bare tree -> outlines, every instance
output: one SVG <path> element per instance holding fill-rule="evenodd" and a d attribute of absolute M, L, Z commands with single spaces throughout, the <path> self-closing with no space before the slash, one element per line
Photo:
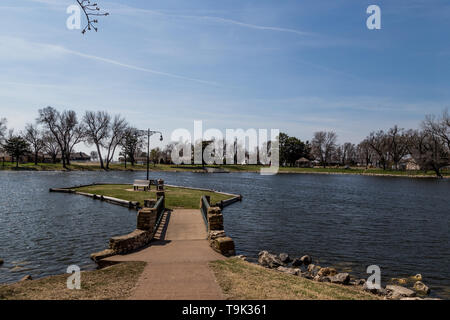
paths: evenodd
<path fill-rule="evenodd" d="M 70 110 L 66 110 L 62 113 L 51 107 L 47 107 L 39 110 L 38 122 L 44 124 L 47 130 L 51 132 L 59 145 L 61 151 L 63 166 L 66 169 L 68 164 L 70 164 L 70 155 L 75 145 L 81 142 L 85 135 L 85 131 L 83 125 L 79 124 L 77 118 L 75 111 Z"/>
<path fill-rule="evenodd" d="M 421 169 L 426 170 L 430 169 L 434 171 L 437 177 L 442 178 L 441 168 L 449 165 L 449 155 L 450 151 L 439 136 L 425 130 L 420 131 L 416 130 L 410 130 L 408 133 L 408 149 L 411 155 Z"/>
<path fill-rule="evenodd" d="M 343 165 L 348 165 L 354 163 L 356 159 L 356 149 L 355 145 L 349 142 L 347 142 L 343 144 L 343 145 L 339 147 L 341 156 L 339 160 L 339 162 Z"/>
<path fill-rule="evenodd" d="M 57 162 L 57 157 L 61 152 L 60 146 L 59 146 L 58 142 L 55 137 L 51 132 L 47 131 L 48 132 L 44 132 L 43 136 L 44 150 L 51 158 L 52 159 L 52 163 L 56 164 Z"/>
<path fill-rule="evenodd" d="M 367 139 L 366 139 L 357 145 L 357 153 L 358 161 L 365 164 L 366 169 L 368 169 L 369 165 L 373 163 L 374 153 L 373 155 L 373 150 L 370 145 Z"/>
<path fill-rule="evenodd" d="M 42 133 L 38 128 L 36 125 L 31 124 L 27 124 L 25 128 L 25 132 L 23 135 L 24 139 L 28 142 L 31 148 L 31 150 L 34 156 L 34 164 L 37 165 L 38 161 L 39 152 L 44 149 L 45 146 Z"/>
<path fill-rule="evenodd" d="M 385 132 L 383 130 L 379 130 L 379 131 L 375 133 L 375 132 L 370 133 L 369 137 L 366 138 L 367 142 L 372 149 L 376 154 L 379 162 L 382 166 L 385 171 L 388 163 L 389 156 L 388 149 L 388 143 L 387 141 Z"/>
<path fill-rule="evenodd" d="M 110 14 L 107 12 L 99 12 L 102 10 L 98 7 L 98 3 L 91 3 L 90 0 L 76 0 L 79 5 L 83 11 L 85 15 L 87 20 L 87 24 L 83 30 L 82 31 L 83 34 L 85 34 L 87 29 L 88 30 L 94 29 L 97 33 L 98 29 L 95 25 L 99 22 L 98 21 L 95 17 L 102 16 L 107 16 Z"/>
<path fill-rule="evenodd" d="M 83 120 L 86 127 L 86 142 L 91 145 L 93 144 L 96 146 L 99 162 L 100 160 L 100 168 L 105 169 L 101 151 L 101 148 L 105 147 L 106 141 L 110 134 L 110 125 L 111 117 L 107 112 L 103 111 L 94 112 L 92 111 L 86 111 Z"/>
<path fill-rule="evenodd" d="M 63 122 L 66 134 L 65 133 L 66 156 L 66 162 L 70 165 L 71 158 L 71 154 L 73 153 L 75 145 L 79 144 L 85 137 L 85 129 L 84 125 L 79 123 L 76 115 L 75 111 L 69 110 L 65 110 L 61 115 Z"/>
<path fill-rule="evenodd" d="M 432 115 L 428 115 L 425 120 L 422 124 L 422 128 L 430 134 L 438 136 L 447 146 L 450 150 L 450 117 L 448 109 L 445 109 L 441 117 L 437 118 Z"/>
<path fill-rule="evenodd" d="M 407 146 L 407 137 L 404 132 L 404 129 L 400 129 L 396 124 L 393 128 L 389 129 L 386 135 L 386 146 L 390 156 L 394 164 L 395 169 L 398 169 L 399 162 L 409 153 Z"/>
<path fill-rule="evenodd" d="M 332 131 L 328 132 L 321 131 L 313 133 L 315 134 L 311 142 L 312 150 L 312 154 L 318 159 L 319 159 L 324 169 L 331 160 L 332 155 L 336 148 L 337 134 Z"/>
<path fill-rule="evenodd" d="M 110 127 L 110 132 L 109 139 L 106 144 L 105 148 L 107 149 L 106 164 L 106 169 L 109 169 L 110 164 L 113 159 L 116 149 L 122 142 L 124 140 L 126 131 L 128 124 L 125 119 L 119 115 L 116 115 L 113 120 Z"/>

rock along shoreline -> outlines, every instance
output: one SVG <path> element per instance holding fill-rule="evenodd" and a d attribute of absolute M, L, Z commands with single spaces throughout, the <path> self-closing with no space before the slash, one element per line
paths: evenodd
<path fill-rule="evenodd" d="M 395 278 L 391 279 L 391 283 L 384 287 L 375 288 L 372 284 L 367 282 L 366 279 L 356 278 L 349 273 L 345 272 L 340 272 L 332 267 L 324 267 L 314 264 L 311 255 L 304 255 L 300 257 L 292 258 L 286 253 L 274 254 L 264 250 L 259 252 L 257 261 L 248 261 L 247 257 L 240 255 L 236 257 L 263 267 L 294 276 L 306 278 L 312 281 L 325 282 L 347 286 L 354 286 L 358 287 L 362 290 L 384 298 L 386 300 L 442 300 L 437 298 L 429 298 L 430 288 L 422 282 L 422 276 L 418 274 L 407 279 L 403 278 Z M 410 282 L 415 282 L 411 289 L 401 285 Z"/>

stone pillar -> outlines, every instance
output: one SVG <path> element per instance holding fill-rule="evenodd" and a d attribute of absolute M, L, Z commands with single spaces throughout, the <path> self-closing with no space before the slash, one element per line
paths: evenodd
<path fill-rule="evenodd" d="M 158 179 L 157 182 L 157 191 L 163 191 L 164 189 L 164 180 L 160 179 Z"/>
<path fill-rule="evenodd" d="M 138 212 L 137 221 L 137 229 L 146 231 L 153 232 L 156 223 L 157 213 L 156 209 L 152 208 L 143 208 Z"/>
<path fill-rule="evenodd" d="M 234 256 L 235 254 L 235 248 L 234 241 L 229 237 L 219 237 L 211 241 L 211 247 L 216 251 L 220 253 L 225 256 Z"/>
<path fill-rule="evenodd" d="M 219 207 L 209 207 L 208 210 L 207 214 L 208 228 L 210 230 L 222 230 L 224 229 L 223 224 L 223 216 Z"/>

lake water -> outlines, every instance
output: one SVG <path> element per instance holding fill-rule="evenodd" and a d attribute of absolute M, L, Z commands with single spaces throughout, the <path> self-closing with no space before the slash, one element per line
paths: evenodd
<path fill-rule="evenodd" d="M 152 178 L 161 178 L 170 184 L 209 188 L 243 195 L 243 200 L 224 209 L 225 230 L 234 240 L 239 254 L 255 257 L 260 250 L 268 250 L 275 253 L 286 252 L 293 256 L 312 255 L 314 260 L 322 265 L 335 265 L 340 270 L 350 270 L 354 274 L 366 278 L 365 270 L 368 265 L 380 265 L 384 282 L 393 277 L 407 277 L 421 272 L 425 283 L 431 287 L 433 295 L 450 299 L 450 252 L 449 248 L 450 180 L 418 179 L 337 175 L 284 174 L 273 176 L 262 176 L 252 173 L 211 174 L 158 172 L 152 174 Z M 76 264 L 87 270 L 96 267 L 89 259 L 90 253 L 105 249 L 111 236 L 126 234 L 135 228 L 136 211 L 79 196 L 47 192 L 50 187 L 66 187 L 97 182 L 114 183 L 130 183 L 136 178 L 145 178 L 145 172 L 75 172 L 67 173 L 45 172 L 0 172 L 0 257 L 6 261 L 0 268 L 0 283 L 16 281 L 26 274 L 30 274 L 35 278 L 53 274 L 65 273 L 69 265 Z"/>

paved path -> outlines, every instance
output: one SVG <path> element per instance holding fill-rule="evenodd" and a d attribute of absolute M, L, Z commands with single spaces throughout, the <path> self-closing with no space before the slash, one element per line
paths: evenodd
<path fill-rule="evenodd" d="M 165 215 L 156 236 L 158 240 L 154 240 L 149 247 L 131 254 L 115 256 L 105 259 L 111 261 L 146 261 L 147 265 L 129 299 L 144 300 L 215 300 L 224 299 L 222 292 L 215 279 L 214 275 L 208 266 L 208 262 L 225 258 L 209 247 L 205 225 L 200 210 L 177 209 Z"/>

